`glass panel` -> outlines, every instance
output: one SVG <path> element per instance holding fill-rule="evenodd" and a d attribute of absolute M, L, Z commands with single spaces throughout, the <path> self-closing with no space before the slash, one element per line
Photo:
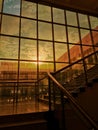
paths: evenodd
<path fill-rule="evenodd" d="M 57 41 L 66 42 L 66 33 L 65 26 L 62 26 L 54 24 L 54 40 Z"/>
<path fill-rule="evenodd" d="M 59 70 L 68 65 L 67 63 L 56 63 L 56 71 Z"/>
<path fill-rule="evenodd" d="M 70 51 L 70 58 L 71 62 L 77 61 L 77 60 L 81 59 L 81 49 L 80 45 L 70 45 L 72 44 L 69 45 Z"/>
<path fill-rule="evenodd" d="M 4 0 L 3 12 L 5 13 L 17 15 L 20 15 L 20 0 Z"/>
<path fill-rule="evenodd" d="M 39 4 L 38 7 L 38 19 L 44 20 L 47 21 L 51 21 L 51 7 Z"/>
<path fill-rule="evenodd" d="M 82 46 L 83 50 L 84 57 L 85 56 L 86 56 L 92 53 L 93 53 L 93 47 L 91 46 Z"/>
<path fill-rule="evenodd" d="M 24 80 L 28 82 L 31 82 L 29 81 L 34 82 L 35 82 L 37 78 L 37 63 L 35 62 L 20 62 L 20 67 L 19 78 L 20 80 Z"/>
<path fill-rule="evenodd" d="M 2 0 L 0 0 L 0 13 L 2 9 Z"/>
<path fill-rule="evenodd" d="M 92 31 L 92 33 L 94 45 L 98 46 L 98 31 Z"/>
<path fill-rule="evenodd" d="M 0 79 L 3 79 L 1 81 L 5 80 L 4 81 L 4 82 L 7 81 L 5 82 L 10 81 L 12 82 L 17 79 L 17 74 L 18 66 L 18 62 L 14 61 L 10 61 L 4 60 L 6 61 L 2 60 L 4 61 L 0 61 L 0 72 L 1 70 L 0 75 Z"/>
<path fill-rule="evenodd" d="M 53 63 L 49 63 L 39 62 L 39 71 L 42 72 L 53 72 L 54 70 L 54 64 Z"/>
<path fill-rule="evenodd" d="M 79 43 L 79 33 L 77 28 L 68 27 L 68 39 L 70 43 Z"/>
<path fill-rule="evenodd" d="M 1 32 L 4 34 L 11 35 L 17 35 L 15 36 L 19 35 L 19 18 L 5 15 L 3 15 L 2 20 Z"/>
<path fill-rule="evenodd" d="M 53 8 L 53 22 L 65 24 L 65 19 L 64 10 L 59 9 L 55 8 Z"/>
<path fill-rule="evenodd" d="M 96 17 L 90 16 L 91 29 L 93 29 L 98 30 L 98 18 Z"/>
<path fill-rule="evenodd" d="M 20 49 L 20 57 L 21 59 L 32 60 L 37 60 L 37 48 L 36 41 L 34 40 L 21 39 L 21 41 L 20 46 L 21 44 Z"/>
<path fill-rule="evenodd" d="M 55 60 L 59 62 L 68 62 L 68 55 L 67 48 L 67 44 L 57 43 L 55 43 Z"/>
<path fill-rule="evenodd" d="M 85 59 L 85 62 L 87 66 L 86 67 L 87 70 L 93 66 L 95 65 L 95 55 L 93 55 L 89 56 L 89 57 Z"/>
<path fill-rule="evenodd" d="M 80 27 L 89 28 L 89 25 L 87 15 L 79 14 L 79 23 Z"/>
<path fill-rule="evenodd" d="M 53 61 L 53 44 L 54 43 L 50 42 L 39 41 L 39 60 L 49 61 Z"/>
<path fill-rule="evenodd" d="M 36 3 L 34 3 L 26 1 L 22 1 L 22 16 L 24 16 L 32 18 L 36 18 Z"/>
<path fill-rule="evenodd" d="M 89 30 L 80 29 L 81 37 L 82 44 L 88 45 L 92 45 L 92 43 L 91 34 Z"/>
<path fill-rule="evenodd" d="M 52 25 L 48 23 L 40 22 L 38 22 L 38 26 L 39 38 L 42 39 L 52 40 Z"/>
<path fill-rule="evenodd" d="M 6 58 L 17 59 L 18 57 L 18 49 L 19 39 L 17 38 L 9 37 L 5 37 L 1 36 L 0 39 L 0 58 Z"/>
<path fill-rule="evenodd" d="M 36 30 L 36 21 L 32 20 L 25 19 L 21 19 L 21 36 L 25 37 L 36 38 L 36 33 L 37 35 Z"/>
<path fill-rule="evenodd" d="M 70 84 L 74 87 L 80 87 L 85 85 L 86 83 L 86 81 L 84 71 L 84 67 L 82 62 L 79 64 L 74 64 L 72 67 L 72 69 L 70 73 L 71 75 Z"/>
<path fill-rule="evenodd" d="M 71 89 L 73 87 L 78 87 L 82 84 L 80 83 L 84 83 L 85 81 L 84 77 L 85 79 L 85 75 L 82 73 L 84 73 L 84 69 L 82 61 L 80 64 L 80 62 L 77 64 L 75 64 L 70 67 L 66 68 L 63 70 L 57 73 L 56 72 L 56 76 L 55 74 L 57 80 L 63 85 L 66 87 L 71 87 L 68 89 Z M 79 80 L 79 84 L 78 82 Z M 83 82 L 80 82 L 81 81 Z"/>
<path fill-rule="evenodd" d="M 67 24 L 70 25 L 77 26 L 77 20 L 76 13 L 75 12 L 67 11 L 66 12 Z"/>

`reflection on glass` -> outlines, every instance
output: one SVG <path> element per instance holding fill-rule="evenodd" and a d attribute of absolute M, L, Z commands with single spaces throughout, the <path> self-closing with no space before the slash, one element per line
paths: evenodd
<path fill-rule="evenodd" d="M 36 18 L 36 3 L 34 3 L 26 1 L 22 1 L 22 16 L 33 18 Z"/>
<path fill-rule="evenodd" d="M 68 27 L 68 39 L 70 43 L 79 43 L 79 37 L 78 28 Z"/>
<path fill-rule="evenodd" d="M 39 36 L 38 34 L 39 38 L 39 39 L 52 40 L 52 25 L 48 23 L 42 22 L 38 22 L 38 30 Z"/>
<path fill-rule="evenodd" d="M 32 82 L 37 79 L 37 72 L 36 74 L 37 68 L 37 63 L 35 62 L 20 62 L 20 66 L 19 79 L 22 80 L 32 80 Z"/>
<path fill-rule="evenodd" d="M 17 15 L 20 15 L 20 0 L 4 0 L 3 12 L 5 13 Z"/>
<path fill-rule="evenodd" d="M 57 43 L 55 43 L 55 60 L 59 62 L 68 62 L 68 55 L 67 48 L 67 44 Z"/>
<path fill-rule="evenodd" d="M 64 10 L 55 8 L 53 8 L 53 22 L 65 24 L 65 19 Z"/>
<path fill-rule="evenodd" d="M 84 57 L 85 56 L 86 56 L 92 53 L 93 53 L 93 47 L 91 46 L 82 46 L 83 50 Z"/>
<path fill-rule="evenodd" d="M 19 18 L 5 15 L 3 15 L 2 20 L 1 33 L 11 35 L 17 35 L 15 36 L 19 35 Z"/>
<path fill-rule="evenodd" d="M 66 33 L 65 26 L 58 25 L 54 24 L 54 40 L 57 41 L 66 42 Z"/>
<path fill-rule="evenodd" d="M 92 29 L 98 30 L 98 18 L 96 17 L 90 16 L 90 20 L 91 28 Z"/>
<path fill-rule="evenodd" d="M 87 15 L 81 14 L 79 14 L 79 23 L 80 27 L 89 28 L 89 25 Z"/>
<path fill-rule="evenodd" d="M 44 20 L 47 21 L 51 21 L 51 7 L 39 4 L 38 7 L 38 19 Z"/>
<path fill-rule="evenodd" d="M 95 51 L 98 51 L 98 47 L 95 47 Z M 98 53 L 97 53 L 97 57 L 98 57 Z M 98 59 L 98 58 L 97 59 Z"/>
<path fill-rule="evenodd" d="M 92 45 L 92 42 L 90 30 L 80 29 L 81 37 L 82 44 L 91 45 Z"/>
<path fill-rule="evenodd" d="M 9 37 L 5 37 L 1 36 L 0 39 L 0 58 L 6 58 L 17 59 L 18 57 L 18 47 L 19 39 L 17 38 Z"/>
<path fill-rule="evenodd" d="M 0 13 L 2 9 L 2 0 L 0 0 Z"/>
<path fill-rule="evenodd" d="M 1 61 L 0 62 L 0 68 L 1 74 L 0 75 L 0 79 L 11 80 L 13 81 L 17 79 L 17 74 L 18 66 L 18 62 L 14 61 L 10 61 L 5 60 Z"/>
<path fill-rule="evenodd" d="M 53 46 L 52 42 L 49 42 L 39 41 L 39 45 L 38 43 L 39 47 L 39 60 L 49 61 L 53 61 Z"/>
<path fill-rule="evenodd" d="M 98 31 L 92 31 L 93 41 L 95 46 L 98 46 Z"/>
<path fill-rule="evenodd" d="M 36 21 L 32 20 L 25 19 L 21 19 L 21 36 L 26 37 L 32 38 L 36 38 L 36 34 L 37 36 L 36 31 L 37 31 L 36 28 Z"/>
<path fill-rule="evenodd" d="M 70 45 L 72 44 L 69 45 L 70 51 L 69 49 L 70 53 L 70 61 L 73 62 L 78 60 L 81 59 L 81 49 L 80 45 Z"/>
<path fill-rule="evenodd" d="M 56 71 L 59 70 L 68 65 L 67 63 L 56 63 Z"/>
<path fill-rule="evenodd" d="M 76 13 L 75 12 L 67 11 L 66 10 L 66 14 L 67 24 L 70 25 L 77 26 L 77 20 Z"/>
<path fill-rule="evenodd" d="M 36 41 L 34 40 L 21 39 L 20 48 L 20 57 L 21 59 L 32 60 L 37 60 L 37 48 Z"/>
<path fill-rule="evenodd" d="M 54 70 L 54 64 L 52 63 L 40 62 L 39 63 L 39 70 L 41 73 L 46 72 L 53 72 Z"/>

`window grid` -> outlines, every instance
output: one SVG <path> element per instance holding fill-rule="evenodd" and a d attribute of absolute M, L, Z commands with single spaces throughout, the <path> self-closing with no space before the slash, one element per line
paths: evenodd
<path fill-rule="evenodd" d="M 4 57 L 0 55 L 0 65 L 2 65 L 5 63 L 8 65 L 4 65 L 5 67 L 6 72 L 12 73 L 16 76 L 14 81 L 18 80 L 14 87 L 17 91 L 16 98 L 20 87 L 20 82 L 24 81 L 31 82 L 35 82 L 39 79 L 46 75 L 47 71 L 54 72 L 71 63 L 75 61 L 79 58 L 81 58 L 80 59 L 84 57 L 88 54 L 96 51 L 98 40 L 95 36 L 95 32 L 97 36 L 98 32 L 98 28 L 92 28 L 91 25 L 93 23 L 91 19 L 90 18 L 91 16 L 86 14 L 82 14 L 78 12 L 73 11 L 67 10 L 46 5 L 41 5 L 41 7 L 45 7 L 45 11 L 47 6 L 50 12 L 49 16 L 49 20 L 44 18 L 46 17 L 41 14 L 39 19 L 39 11 L 38 11 L 40 4 L 36 3 L 35 4 L 36 8 L 36 12 L 35 17 L 34 17 L 23 15 L 22 10 L 23 8 L 22 3 L 25 1 L 20 0 L 20 13 L 16 14 L 15 13 L 7 12 L 3 9 L 4 5 L 4 3 L 3 5 L 4 0 L 2 2 L 2 8 L 0 14 L 1 19 L 0 24 L 0 38 L 3 37 L 7 37 L 12 40 L 13 38 L 18 39 L 18 50 L 17 48 L 18 54 L 18 58 Z M 19 19 L 19 24 L 18 28 L 19 30 L 18 35 L 14 35 L 14 33 L 10 34 L 9 35 L 7 31 L 3 32 L 2 33 L 3 23 L 3 16 L 11 17 L 14 18 Z M 21 58 L 21 45 L 23 45 L 23 43 L 21 43 L 21 40 L 25 40 L 32 41 L 32 48 L 34 44 L 33 41 L 37 42 L 36 43 L 36 58 L 30 58 L 32 59 L 25 58 Z M 22 31 L 26 33 L 28 33 L 27 26 L 23 24 L 24 28 L 22 28 L 22 20 L 29 21 L 31 21 L 31 26 L 33 23 L 32 21 L 36 22 L 35 27 L 36 25 L 36 29 L 32 27 L 32 33 L 30 33 L 30 37 L 26 34 L 27 35 L 22 35 L 21 33 Z M 82 39 L 86 37 L 85 36 L 82 38 L 81 31 L 82 30 L 89 31 L 89 35 L 91 35 L 91 38 L 92 44 L 86 43 L 82 43 Z M 74 42 L 73 39 L 69 40 L 69 35 L 68 28 L 70 28 L 73 30 L 77 29 L 77 33 L 79 38 L 78 42 Z M 50 59 L 40 58 L 42 53 L 42 56 L 44 56 L 44 52 L 38 52 L 40 51 L 39 45 L 40 47 L 40 43 L 47 43 L 48 47 L 53 49 L 48 50 L 48 48 L 44 48 L 45 54 L 46 55 L 47 53 L 49 58 L 50 56 Z M 89 62 L 91 67 L 91 62 L 93 59 L 92 65 L 96 64 L 95 60 L 95 58 L 97 62 L 97 57 L 95 54 L 95 57 L 91 57 L 88 61 L 83 60 L 83 64 L 79 63 L 80 67 L 82 64 L 84 67 L 86 62 L 88 69 L 89 67 Z M 67 13 L 69 11 L 71 14 L 71 12 L 75 14 L 76 21 L 73 25 L 72 22 L 68 23 L 67 16 L 68 18 Z M 60 19 L 57 21 L 54 20 L 54 9 L 59 12 L 59 11 L 63 12 L 62 16 L 64 17 L 63 20 Z M 64 30 L 64 37 L 63 34 L 62 35 L 60 40 L 56 40 L 60 35 L 62 32 L 62 28 L 60 33 L 56 32 L 58 35 L 56 38 L 55 31 L 55 27 L 53 26 L 62 27 Z M 86 17 L 88 22 L 88 26 L 81 26 L 80 20 L 79 16 L 82 15 Z M 63 46 L 65 45 L 67 49 L 66 50 L 64 54 L 60 53 L 58 54 L 58 52 L 56 48 L 56 44 L 59 48 L 60 45 Z M 10 81 L 14 79 L 15 78 L 8 75 L 4 75 L 5 77 L 8 76 L 5 80 Z M 79 53 L 78 53 L 79 57 L 73 57 L 74 53 L 78 52 L 75 50 L 79 47 Z M 38 24 L 40 23 L 45 23 L 44 28 L 41 28 L 41 31 L 39 32 L 39 26 L 43 27 Z M 47 29 L 44 33 L 44 29 L 48 26 L 46 25 L 51 25 L 51 30 Z M 85 74 L 86 80 L 87 78 L 87 73 L 86 75 L 87 68 L 83 67 Z M 15 69 L 15 74 L 13 65 L 14 66 L 13 62 L 15 62 L 17 67 Z M 34 50 L 32 49 L 30 48 L 29 52 L 35 54 Z M 3 46 L 3 42 L 8 42 L 3 40 L 0 44 L 0 46 Z M 22 66 L 23 62 L 24 63 L 25 75 L 24 73 L 24 69 L 23 71 Z M 36 30 L 35 35 L 37 36 L 33 37 L 33 35 L 34 29 Z M 9 67 L 9 71 L 7 70 L 9 65 L 12 64 L 12 68 Z M 60 58 L 61 56 L 61 59 L 56 59 L 57 55 L 59 55 Z M 67 57 L 68 54 L 68 60 L 66 61 L 63 57 Z M 22 51 L 27 52 L 25 48 L 22 48 Z M 73 37 L 74 32 L 71 31 L 72 34 L 70 38 Z M 31 72 L 29 76 L 27 74 L 30 70 Z M 43 36 L 39 38 L 39 33 Z M 62 40 L 62 36 L 63 36 L 66 40 Z M 0 70 L 3 74 L 5 70 Z M 10 41 L 9 44 L 10 44 L 14 41 Z M 9 28 L 10 30 L 11 28 L 11 24 Z M 50 35 L 48 39 L 47 35 Z M 86 51 L 85 48 L 89 48 Z M 4 81 L 3 77 L 0 77 Z M 58 20 L 58 15 L 55 19 L 57 18 Z M 73 52 L 72 49 L 75 48 Z M 53 55 L 51 59 L 51 54 Z M 27 46 L 28 48 L 28 45 L 24 45 Z M 48 52 L 51 51 L 52 53 Z M 64 50 L 62 51 L 61 49 L 62 53 Z M 50 46 L 51 43 L 51 48 Z M 46 64 L 46 69 L 45 67 Z M 35 67 L 36 69 L 33 68 Z M 28 26 L 28 22 L 27 23 Z M 46 33 L 46 37 L 45 36 Z"/>

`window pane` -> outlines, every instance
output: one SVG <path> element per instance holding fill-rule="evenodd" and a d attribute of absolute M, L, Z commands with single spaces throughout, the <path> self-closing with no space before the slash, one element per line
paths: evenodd
<path fill-rule="evenodd" d="M 82 44 L 91 45 L 92 44 L 91 35 L 89 30 L 81 29 L 80 32 L 81 32 L 81 36 Z"/>
<path fill-rule="evenodd" d="M 86 56 L 92 53 L 93 53 L 93 47 L 91 46 L 82 46 L 83 50 L 84 57 L 85 56 Z"/>
<path fill-rule="evenodd" d="M 2 9 L 2 0 L 0 0 L 0 13 Z"/>
<path fill-rule="evenodd" d="M 37 66 L 36 62 L 20 62 L 20 66 L 19 79 L 22 80 L 31 80 L 32 82 L 37 79 L 37 72 L 36 74 L 37 70 Z"/>
<path fill-rule="evenodd" d="M 92 31 L 92 33 L 94 45 L 97 45 L 98 47 L 98 31 Z"/>
<path fill-rule="evenodd" d="M 9 35 L 19 35 L 19 18 L 5 15 L 3 15 L 2 20 L 2 22 L 1 33 Z"/>
<path fill-rule="evenodd" d="M 49 42 L 39 41 L 39 60 L 49 61 L 53 61 L 53 46 L 52 42 Z"/>
<path fill-rule="evenodd" d="M 22 16 L 24 16 L 32 18 L 36 18 L 36 4 L 31 2 L 23 1 L 22 2 Z"/>
<path fill-rule="evenodd" d="M 81 49 L 80 45 L 70 45 L 72 44 L 69 45 L 70 51 L 70 58 L 71 62 L 77 61 L 77 60 L 81 59 Z"/>
<path fill-rule="evenodd" d="M 44 20 L 47 21 L 51 21 L 51 7 L 39 4 L 38 7 L 38 19 Z"/>
<path fill-rule="evenodd" d="M 53 72 L 54 70 L 54 64 L 53 63 L 49 63 L 39 62 L 39 71 L 42 72 Z"/>
<path fill-rule="evenodd" d="M 57 41 L 66 42 L 66 33 L 65 26 L 62 26 L 54 24 L 54 40 Z"/>
<path fill-rule="evenodd" d="M 98 30 L 98 18 L 96 17 L 90 16 L 90 21 L 92 30 L 93 29 Z"/>
<path fill-rule="evenodd" d="M 59 9 L 55 8 L 53 8 L 53 22 L 65 24 L 65 21 L 64 10 Z"/>
<path fill-rule="evenodd" d="M 68 27 L 68 39 L 70 43 L 79 43 L 79 36 L 78 29 L 76 28 Z"/>
<path fill-rule="evenodd" d="M 3 12 L 5 13 L 17 15 L 20 15 L 20 0 L 4 0 Z"/>
<path fill-rule="evenodd" d="M 56 71 L 59 70 L 68 65 L 67 63 L 56 63 Z"/>
<path fill-rule="evenodd" d="M 77 26 L 77 20 L 76 13 L 70 11 L 66 11 L 66 17 L 68 26 L 69 25 Z"/>
<path fill-rule="evenodd" d="M 25 19 L 21 19 L 21 36 L 26 37 L 32 38 L 36 38 L 36 21 L 32 20 Z"/>
<path fill-rule="evenodd" d="M 80 27 L 89 28 L 89 25 L 87 15 L 79 14 L 79 23 Z"/>
<path fill-rule="evenodd" d="M 56 61 L 61 62 L 68 62 L 68 55 L 67 48 L 67 44 L 57 43 L 55 43 L 55 57 Z"/>
<path fill-rule="evenodd" d="M 38 28 L 39 38 L 42 39 L 52 40 L 52 25 L 48 23 L 40 22 L 38 22 Z"/>
<path fill-rule="evenodd" d="M 9 80 L 13 81 L 17 79 L 17 74 L 18 66 L 18 62 L 14 61 L 10 61 L 5 60 L 1 61 L 0 62 L 0 70 L 1 72 L 0 79 L 5 79 L 3 80 L 11 81 Z M 13 84 L 13 86 L 14 86 L 14 85 Z"/>
<path fill-rule="evenodd" d="M 20 39 L 16 38 L 8 37 L 2 37 L 4 36 L 0 37 L 0 58 L 6 58 L 17 59 L 18 57 L 18 45 L 19 41 L 18 40 Z"/>
<path fill-rule="evenodd" d="M 36 41 L 34 40 L 21 39 L 21 41 L 20 46 L 21 44 L 20 49 L 20 57 L 21 59 L 30 60 L 37 60 L 37 48 Z"/>

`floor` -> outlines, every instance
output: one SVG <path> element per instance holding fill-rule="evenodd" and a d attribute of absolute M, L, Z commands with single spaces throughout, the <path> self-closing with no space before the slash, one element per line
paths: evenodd
<path fill-rule="evenodd" d="M 44 103 L 39 103 L 32 101 L 24 101 L 26 102 L 12 103 L 3 103 L 1 104 L 0 102 L 0 115 L 5 115 L 20 114 L 34 112 L 40 112 L 49 110 L 49 109 L 48 105 L 42 104 Z"/>

